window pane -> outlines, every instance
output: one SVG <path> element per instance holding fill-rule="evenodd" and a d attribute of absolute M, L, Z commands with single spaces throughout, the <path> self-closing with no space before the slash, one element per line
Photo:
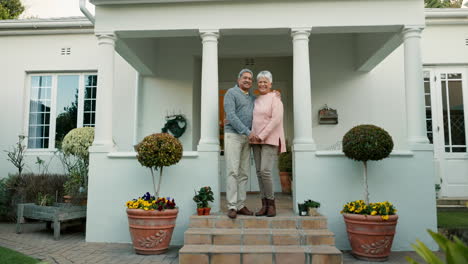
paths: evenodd
<path fill-rule="evenodd" d="M 97 81 L 97 75 L 88 75 L 86 76 L 85 77 L 85 94 L 84 105 L 83 122 L 83 126 L 94 126 L 95 122 L 96 101 Z"/>
<path fill-rule="evenodd" d="M 48 148 L 49 127 L 50 121 L 50 109 L 52 76 L 32 76 L 31 80 L 30 101 L 29 105 L 30 107 L 28 137 L 28 148 Z"/>
<path fill-rule="evenodd" d="M 449 94 L 450 114 L 451 142 L 452 145 L 466 145 L 465 135 L 464 112 L 463 96 L 462 89 L 462 85 L 461 81 L 449 81 Z"/>
<path fill-rule="evenodd" d="M 449 139 L 449 121 L 448 123 L 449 115 L 447 108 L 447 88 L 446 81 L 442 81 L 441 85 L 442 99 L 442 110 L 443 116 L 444 136 L 444 141 L 445 145 L 449 145 L 450 144 Z"/>
<path fill-rule="evenodd" d="M 78 95 L 79 75 L 62 75 L 58 76 L 57 87 L 57 101 L 56 134 L 55 143 L 55 147 L 59 147 L 65 135 L 71 130 L 77 127 L 78 99 Z"/>

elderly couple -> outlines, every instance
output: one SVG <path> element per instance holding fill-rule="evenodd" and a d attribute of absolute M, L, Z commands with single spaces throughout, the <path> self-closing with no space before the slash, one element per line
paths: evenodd
<path fill-rule="evenodd" d="M 244 215 L 254 215 L 245 205 L 246 195 L 246 188 L 248 180 L 250 156 L 250 146 L 253 150 L 262 203 L 262 208 L 255 215 L 272 217 L 276 215 L 275 203 L 271 171 L 277 153 L 286 151 L 283 126 L 283 106 L 279 93 L 271 91 L 272 85 L 272 74 L 268 71 L 262 71 L 257 76 L 257 83 L 260 94 L 256 99 L 249 91 L 253 82 L 253 72 L 248 69 L 244 69 L 239 72 L 236 86 L 229 89 L 224 98 L 224 107 L 227 121 L 224 128 L 225 134 L 225 155 L 227 174 L 227 188 L 226 195 L 228 210 L 227 216 L 232 219 L 236 218 L 237 214 Z"/>

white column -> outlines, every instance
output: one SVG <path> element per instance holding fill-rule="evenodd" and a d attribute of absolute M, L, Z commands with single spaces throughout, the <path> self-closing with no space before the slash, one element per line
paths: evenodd
<path fill-rule="evenodd" d="M 294 139 L 293 141 L 295 150 L 311 151 L 315 150 L 315 143 L 312 134 L 312 109 L 311 86 L 310 74 L 309 51 L 309 37 L 311 29 L 309 28 L 292 28 L 293 48 L 293 104 L 294 126 Z"/>
<path fill-rule="evenodd" d="M 96 35 L 98 39 L 98 77 L 97 87 L 96 110 L 95 138 L 93 143 L 92 152 L 110 152 L 114 145 L 113 141 L 112 122 L 113 118 L 112 111 L 112 92 L 114 85 L 114 64 L 115 44 L 116 36 L 112 33 L 98 33 Z"/>
<path fill-rule="evenodd" d="M 218 44 L 219 30 L 200 30 L 200 34 L 202 39 L 203 50 L 202 57 L 201 95 L 201 130 L 200 139 L 198 147 L 198 151 L 219 151 L 219 119 L 218 115 L 219 109 L 218 103 L 219 99 L 218 84 Z"/>
<path fill-rule="evenodd" d="M 422 27 L 416 26 L 418 27 L 405 27 L 402 33 L 404 42 L 404 59 L 405 81 L 406 106 L 407 126 L 407 137 L 408 145 L 412 146 L 416 144 L 425 144 L 429 143 L 427 136 L 425 116 L 425 102 L 423 80 L 423 76 L 421 54 L 420 43 Z"/>

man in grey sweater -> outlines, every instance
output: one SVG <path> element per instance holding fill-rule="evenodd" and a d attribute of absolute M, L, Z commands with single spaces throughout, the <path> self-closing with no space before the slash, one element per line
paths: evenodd
<path fill-rule="evenodd" d="M 225 136 L 224 140 L 225 144 L 225 157 L 227 173 L 227 180 L 226 197 L 228 209 L 228 216 L 233 219 L 239 214 L 246 215 L 254 215 L 245 205 L 246 195 L 246 190 L 249 172 L 250 152 L 249 138 L 253 137 L 251 130 L 252 126 L 253 112 L 255 97 L 249 93 L 253 80 L 253 74 L 251 70 L 247 69 L 242 69 L 238 76 L 237 85 L 229 89 L 224 98 L 224 108 L 227 121 L 224 127 Z"/>

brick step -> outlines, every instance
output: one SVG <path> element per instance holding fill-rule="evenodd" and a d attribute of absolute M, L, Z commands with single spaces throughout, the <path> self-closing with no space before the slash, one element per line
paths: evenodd
<path fill-rule="evenodd" d="M 231 219 L 223 214 L 217 214 L 213 215 L 203 216 L 191 215 L 189 228 L 224 228 L 239 229 L 243 228 L 247 229 L 254 228 L 256 229 L 261 228 L 268 229 L 266 228 L 279 229 L 327 229 L 327 218 L 323 216 L 304 216 L 288 215 L 272 217 L 239 216 L 235 219 Z"/>
<path fill-rule="evenodd" d="M 342 253 L 336 247 L 323 245 L 319 246 L 257 246 L 247 246 L 231 245 L 227 246 L 215 245 L 185 245 L 179 252 L 179 264 L 190 264 L 194 263 L 201 264 L 219 264 L 217 263 L 228 264 L 234 263 L 253 264 L 265 263 L 272 264 L 287 264 L 291 263 L 298 264 L 320 264 L 318 263 L 338 264 L 342 264 Z"/>
<path fill-rule="evenodd" d="M 233 229 L 221 228 L 217 229 L 211 228 L 189 228 L 185 233 L 185 245 L 254 245 L 334 245 L 335 241 L 333 233 L 326 229 Z"/>

